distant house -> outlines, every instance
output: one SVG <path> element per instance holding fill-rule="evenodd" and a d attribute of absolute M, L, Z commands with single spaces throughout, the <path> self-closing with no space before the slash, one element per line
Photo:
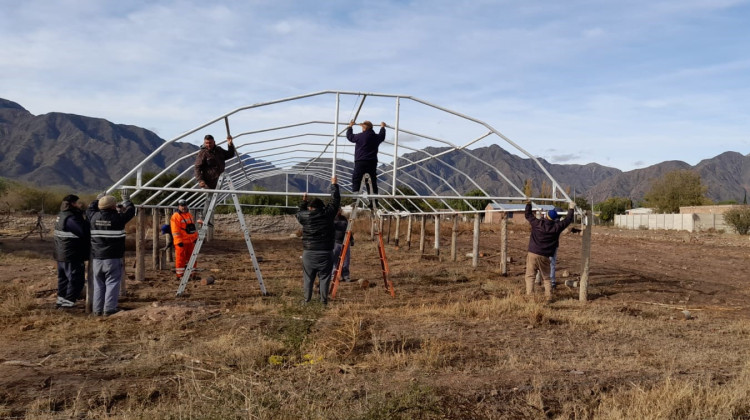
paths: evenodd
<path fill-rule="evenodd" d="M 649 208 L 641 207 L 637 208 L 631 209 L 627 209 L 625 214 L 628 215 L 638 215 L 651 214 L 653 213 L 653 209 Z"/>
<path fill-rule="evenodd" d="M 485 209 L 485 214 L 484 223 L 500 223 L 503 215 L 507 215 L 509 223 L 526 223 L 525 214 L 525 204 L 507 204 L 489 203 Z M 532 211 L 546 214 L 546 212 L 555 208 L 553 205 L 540 205 L 532 204 Z"/>

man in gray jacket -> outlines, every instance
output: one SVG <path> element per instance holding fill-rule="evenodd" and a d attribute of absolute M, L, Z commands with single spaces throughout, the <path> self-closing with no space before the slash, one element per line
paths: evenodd
<path fill-rule="evenodd" d="M 125 252 L 125 224 L 135 216 L 135 209 L 132 202 L 126 199 L 123 203 L 124 211 L 118 212 L 116 208 L 116 200 L 113 196 L 105 195 L 91 203 L 87 210 L 87 215 L 91 231 L 91 249 L 94 280 L 93 314 L 109 316 L 119 311 L 118 304 L 123 267 L 121 262 Z"/>

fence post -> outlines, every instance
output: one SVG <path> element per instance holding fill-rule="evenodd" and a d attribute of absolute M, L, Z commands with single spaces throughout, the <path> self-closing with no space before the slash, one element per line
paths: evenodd
<path fill-rule="evenodd" d="M 152 261 L 153 269 L 156 270 L 159 268 L 159 245 L 158 236 L 160 231 L 159 226 L 159 217 L 158 209 L 154 208 L 152 211 Z"/>
<path fill-rule="evenodd" d="M 145 277 L 145 223 L 146 209 L 141 207 L 138 210 L 136 226 L 136 266 L 135 281 L 143 281 Z M 121 290 L 125 290 L 124 278 Z"/>
<path fill-rule="evenodd" d="M 451 261 L 457 261 L 457 252 L 456 247 L 458 228 L 458 217 L 455 213 L 452 217 L 453 224 L 452 228 L 451 243 Z"/>
<path fill-rule="evenodd" d="M 500 222 L 501 234 L 501 275 L 506 276 L 508 275 L 508 248 L 507 225 L 507 214 L 502 212 L 502 217 Z"/>
<path fill-rule="evenodd" d="M 434 240 L 434 247 L 435 255 L 439 257 L 440 251 L 440 215 L 438 214 L 439 215 L 435 215 L 434 220 L 435 227 Z"/>
<path fill-rule="evenodd" d="M 472 268 L 478 267 L 479 246 L 480 222 L 480 218 L 479 214 L 475 214 L 474 220 L 473 243 Z"/>
<path fill-rule="evenodd" d="M 406 241 L 407 243 L 407 249 L 409 249 L 409 251 L 411 246 L 412 228 L 412 223 L 413 217 L 411 214 L 408 216 L 407 233 Z"/>
<path fill-rule="evenodd" d="M 583 302 L 587 301 L 590 263 L 591 239 L 591 231 L 593 226 L 592 221 L 592 215 L 591 210 L 586 210 L 585 215 L 586 225 L 583 233 L 582 244 L 582 260 L 581 277 L 579 287 L 579 301 Z"/>
<path fill-rule="evenodd" d="M 420 217 L 420 240 L 419 245 L 420 253 L 424 253 L 425 243 L 426 220 L 424 215 L 423 215 L 421 216 Z"/>

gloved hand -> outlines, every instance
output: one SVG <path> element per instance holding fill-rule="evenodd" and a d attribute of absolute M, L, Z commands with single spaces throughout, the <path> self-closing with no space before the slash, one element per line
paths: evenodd
<path fill-rule="evenodd" d="M 129 192 L 126 190 L 122 190 L 121 192 L 121 196 L 123 201 L 129 201 Z"/>
<path fill-rule="evenodd" d="M 184 244 L 182 243 L 178 243 L 177 246 L 182 248 L 183 246 L 184 248 Z"/>
<path fill-rule="evenodd" d="M 576 203 L 574 202 L 570 202 L 569 204 L 569 208 L 573 210 L 575 210 L 576 206 Z"/>

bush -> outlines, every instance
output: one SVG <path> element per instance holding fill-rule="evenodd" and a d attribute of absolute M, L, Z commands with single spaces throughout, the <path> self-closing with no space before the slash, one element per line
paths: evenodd
<path fill-rule="evenodd" d="M 724 219 L 725 223 L 734 228 L 736 232 L 742 235 L 748 234 L 750 230 L 750 206 L 744 206 L 731 209 L 724 213 Z"/>

